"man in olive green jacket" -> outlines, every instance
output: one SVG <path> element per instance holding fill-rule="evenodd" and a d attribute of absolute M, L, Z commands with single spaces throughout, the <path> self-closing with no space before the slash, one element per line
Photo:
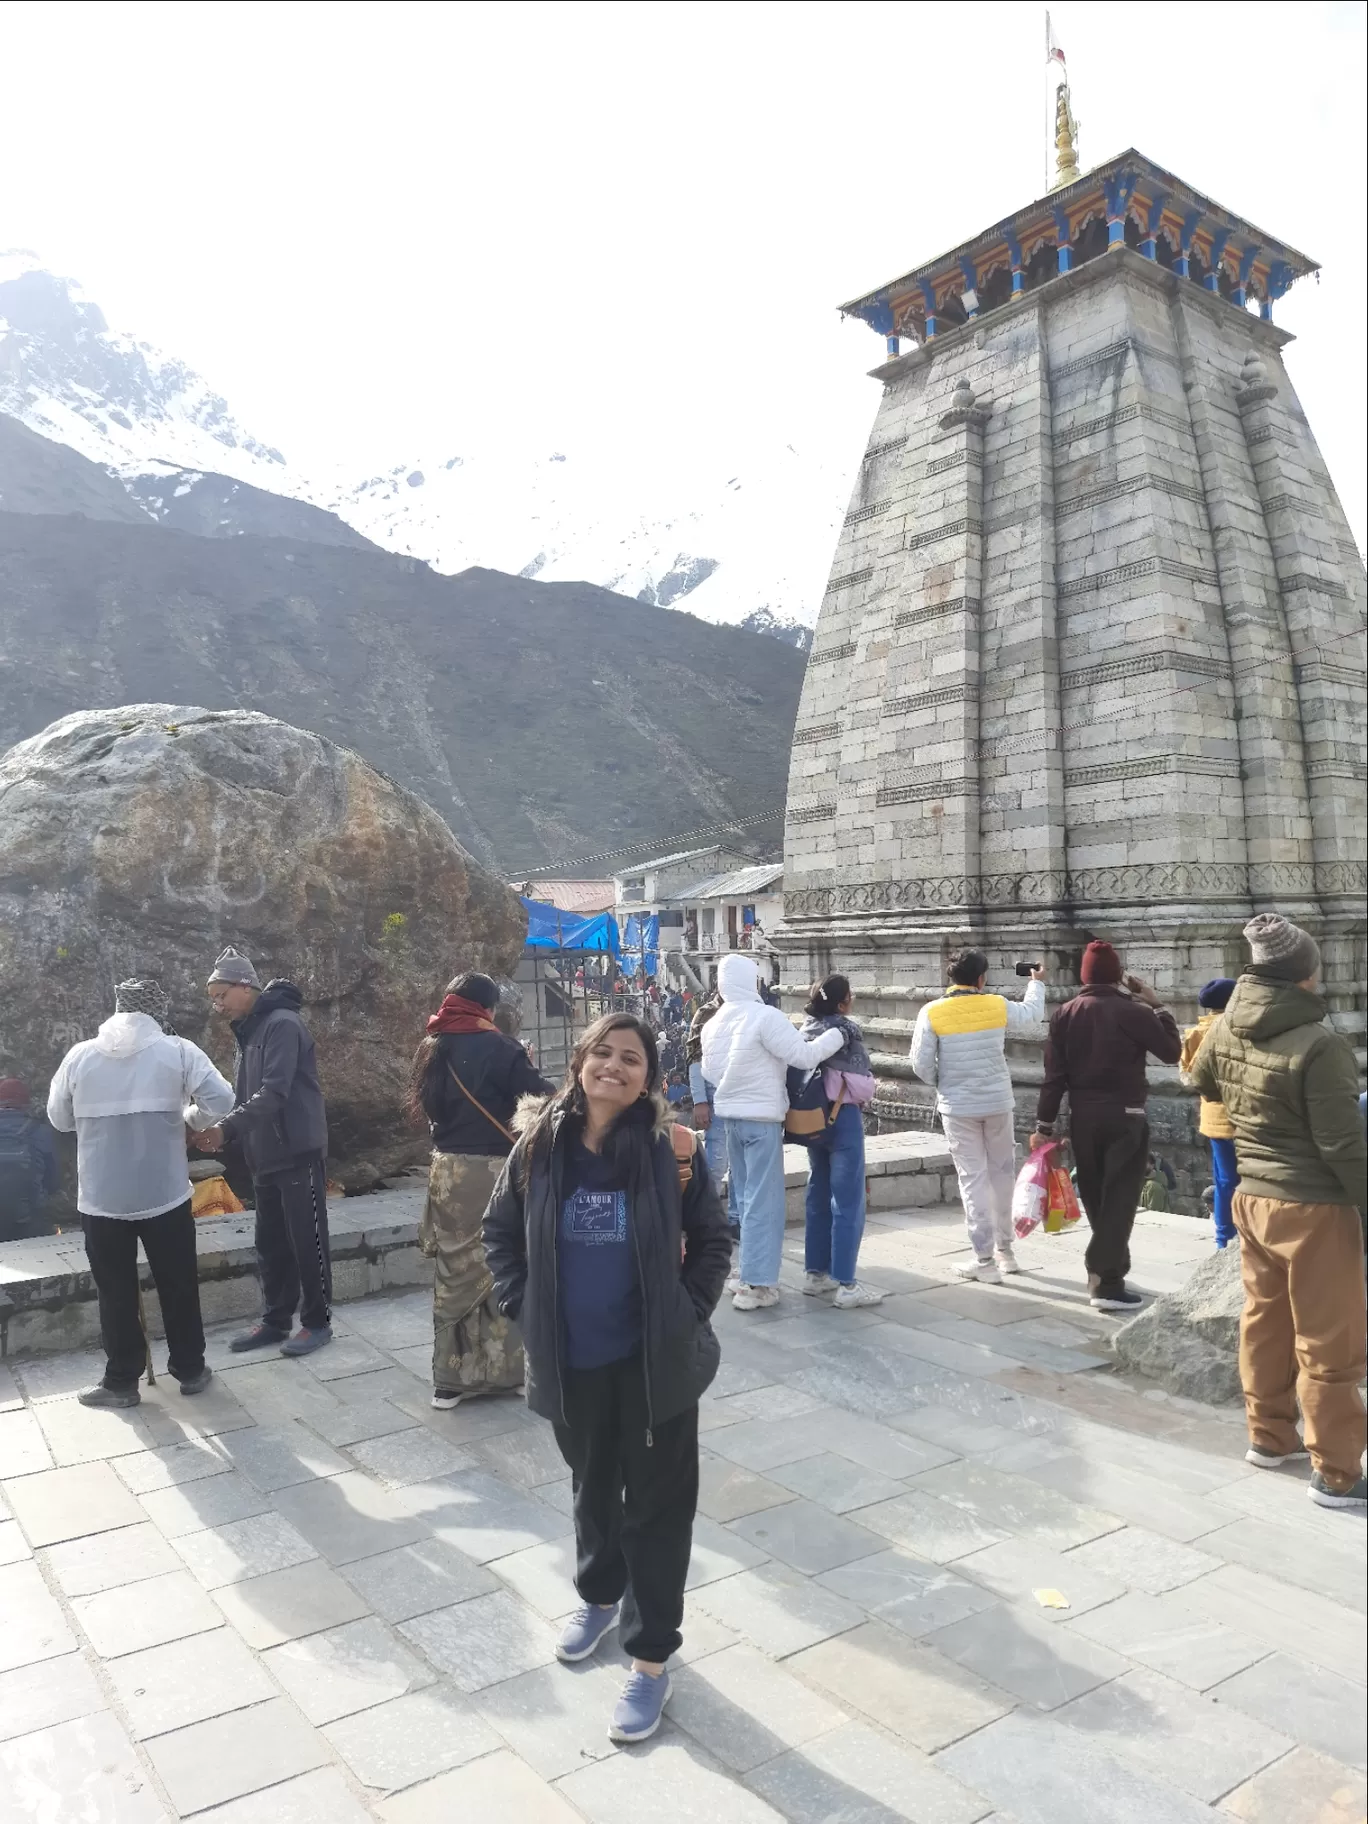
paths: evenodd
<path fill-rule="evenodd" d="M 1234 1127 L 1239 1183 L 1233 1201 L 1245 1298 L 1241 1327 L 1240 1366 L 1251 1442 L 1246 1461 L 1267 1468 L 1310 1453 L 1313 1473 L 1308 1493 L 1321 1506 L 1363 1509 L 1368 1502 L 1361 1462 L 1365 1441 L 1365 1413 L 1358 1389 L 1366 1371 L 1362 1209 L 1368 1165 L 1354 1056 L 1347 1042 L 1326 1023 L 1327 1004 L 1316 991 L 1321 954 L 1310 935 L 1276 914 L 1260 914 L 1244 928 L 1253 959 L 1192 1062 L 1190 1076 L 1203 1095 L 1220 1099 Z M 1299 1396 L 1306 1444 L 1295 1430 Z"/>

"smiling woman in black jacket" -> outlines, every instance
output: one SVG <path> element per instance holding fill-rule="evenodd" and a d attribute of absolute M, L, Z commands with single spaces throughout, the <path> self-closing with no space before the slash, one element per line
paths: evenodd
<path fill-rule="evenodd" d="M 654 1033 L 631 1014 L 613 1014 L 591 1025 L 576 1047 L 562 1088 L 547 1102 L 520 1110 L 524 1131 L 485 1214 L 482 1232 L 499 1310 L 523 1327 L 528 1407 L 551 1420 L 562 1455 L 572 1469 L 578 1591 L 584 1606 L 569 1620 L 556 1650 L 563 1661 L 586 1659 L 618 1619 L 634 1666 L 609 1730 L 614 1740 L 636 1742 L 655 1732 L 670 1686 L 664 1663 L 677 1650 L 698 1485 L 698 1399 L 716 1373 L 720 1352 L 709 1322 L 730 1265 L 730 1241 L 723 1209 L 690 1129 L 671 1128 L 658 1092 L 660 1073 Z"/>

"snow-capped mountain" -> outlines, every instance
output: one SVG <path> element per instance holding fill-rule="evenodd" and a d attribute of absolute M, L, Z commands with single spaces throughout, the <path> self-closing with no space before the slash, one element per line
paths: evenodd
<path fill-rule="evenodd" d="M 776 438 L 716 459 L 663 450 L 529 450 L 453 447 L 389 466 L 365 479 L 303 474 L 236 422 L 225 400 L 185 364 L 109 327 L 99 309 L 72 281 L 51 275 L 30 253 L 0 254 L 0 411 L 107 468 L 150 516 L 169 523 L 170 506 L 211 478 L 224 477 L 329 511 L 372 542 L 451 573 L 476 565 L 547 581 L 588 581 L 653 604 L 681 608 L 714 622 L 747 625 L 803 646 L 809 639 L 860 450 L 808 450 Z M 223 518 L 224 534 L 240 527 Z"/>
<path fill-rule="evenodd" d="M 439 571 L 455 572 L 475 563 L 546 581 L 588 580 L 656 605 L 683 607 L 712 621 L 735 624 L 754 616 L 762 631 L 812 625 L 849 493 L 850 479 L 828 460 L 779 443 L 731 460 L 730 466 L 658 458 L 653 462 L 576 451 L 447 453 L 394 468 L 354 486 L 318 496 L 318 501 L 383 547 L 425 558 Z"/>
<path fill-rule="evenodd" d="M 195 471 L 223 474 L 278 493 L 300 495 L 299 479 L 290 474 L 282 454 L 254 439 L 235 422 L 226 404 L 193 369 L 147 344 L 110 330 L 102 313 L 74 281 L 53 276 L 29 252 L 0 252 L 0 411 L 125 477 Z"/>

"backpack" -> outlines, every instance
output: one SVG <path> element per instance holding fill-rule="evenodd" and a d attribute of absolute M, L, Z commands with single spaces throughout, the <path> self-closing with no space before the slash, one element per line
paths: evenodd
<path fill-rule="evenodd" d="M 844 1077 L 839 1095 L 833 1104 L 825 1097 L 824 1070 L 821 1066 L 806 1072 L 800 1067 L 790 1068 L 786 1074 L 788 1106 L 784 1127 L 785 1137 L 809 1145 L 821 1137 L 835 1119 L 845 1098 L 846 1088 Z"/>
<path fill-rule="evenodd" d="M 677 1167 L 681 1194 L 688 1188 L 692 1178 L 696 1136 L 694 1130 L 675 1123 L 671 1128 L 671 1139 Z"/>

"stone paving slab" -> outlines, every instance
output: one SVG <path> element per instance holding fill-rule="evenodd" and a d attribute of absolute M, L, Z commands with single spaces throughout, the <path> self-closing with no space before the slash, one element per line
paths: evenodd
<path fill-rule="evenodd" d="M 1363 1522 L 1307 1503 L 1304 1474 L 1261 1475 L 1244 1464 L 1241 1418 L 1123 1381 L 1097 1355 L 1111 1322 L 1085 1306 L 1078 1236 L 1023 1246 L 1026 1274 L 1004 1288 L 949 1283 L 965 1244 L 959 1211 L 930 1204 L 871 1215 L 861 1273 L 892 1294 L 883 1306 L 845 1314 L 801 1296 L 801 1246 L 787 1241 L 780 1307 L 750 1315 L 718 1311 L 724 1365 L 701 1408 L 702 1486 L 674 1696 L 655 1742 L 619 1751 L 605 1729 L 626 1664 L 616 1633 L 579 1668 L 553 1661 L 557 1625 L 574 1604 L 569 1478 L 548 1428 L 511 1395 L 436 1413 L 429 1405 L 430 1299 L 421 1288 L 338 1307 L 334 1347 L 305 1362 L 231 1356 L 226 1325 L 208 1339 L 217 1381 L 193 1402 L 160 1381 L 131 1414 L 87 1413 L 72 1397 L 100 1368 L 88 1353 L 20 1361 L 0 1386 L 0 1775 L 15 1771 L 26 1820 L 233 1824 L 419 1824 L 473 1814 L 535 1824 L 673 1817 L 695 1824 L 1191 1824 L 1220 1815 L 1278 1824 L 1363 1824 Z M 1178 1284 L 1205 1247 L 1195 1224 L 1137 1223 L 1139 1283 Z"/>

